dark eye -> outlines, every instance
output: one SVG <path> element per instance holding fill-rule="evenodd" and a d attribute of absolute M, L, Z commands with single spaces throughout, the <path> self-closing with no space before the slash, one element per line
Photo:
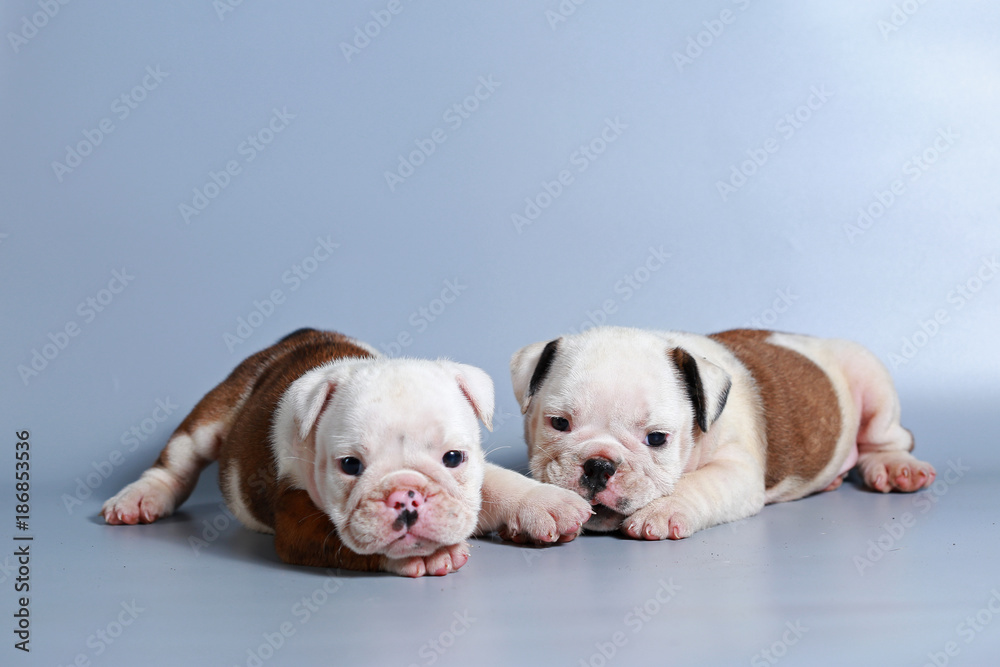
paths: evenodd
<path fill-rule="evenodd" d="M 363 465 L 361 461 L 354 457 L 345 457 L 340 459 L 340 466 L 342 471 L 349 476 L 359 476 L 363 471 Z"/>
<path fill-rule="evenodd" d="M 553 428 L 558 431 L 564 432 L 569 431 L 570 427 L 569 421 L 565 418 L 561 417 L 552 417 L 550 421 Z"/>
<path fill-rule="evenodd" d="M 462 464 L 467 459 L 464 451 L 453 450 L 445 453 L 442 458 L 442 461 L 445 466 L 449 468 L 455 468 Z"/>
<path fill-rule="evenodd" d="M 646 437 L 643 443 L 651 447 L 658 447 L 663 445 L 667 442 L 668 434 L 661 432 L 650 432 Z"/>

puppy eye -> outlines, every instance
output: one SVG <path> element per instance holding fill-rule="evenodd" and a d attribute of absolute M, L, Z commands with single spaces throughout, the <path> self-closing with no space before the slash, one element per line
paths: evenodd
<path fill-rule="evenodd" d="M 569 421 L 565 418 L 561 417 L 552 417 L 550 420 L 551 425 L 555 430 L 563 432 L 569 431 L 570 427 Z"/>
<path fill-rule="evenodd" d="M 344 457 L 339 460 L 341 470 L 346 474 L 350 476 L 359 476 L 363 471 L 364 467 L 361 461 L 354 457 Z"/>
<path fill-rule="evenodd" d="M 462 464 L 466 459 L 466 455 L 463 451 L 453 450 L 445 453 L 442 458 L 442 461 L 445 466 L 449 468 L 455 468 Z"/>
<path fill-rule="evenodd" d="M 661 432 L 650 432 L 645 439 L 643 443 L 651 447 L 658 447 L 664 445 L 668 439 L 668 434 Z"/>

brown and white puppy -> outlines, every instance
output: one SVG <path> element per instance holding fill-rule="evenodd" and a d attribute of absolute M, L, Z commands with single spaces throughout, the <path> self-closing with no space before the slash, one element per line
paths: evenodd
<path fill-rule="evenodd" d="M 866 484 L 877 491 L 914 491 L 930 485 L 936 476 L 933 467 L 912 457 L 913 435 L 900 425 L 900 404 L 887 369 L 867 350 L 854 342 L 756 330 L 736 330 L 708 335 L 599 326 L 579 334 L 530 345 L 514 354 L 511 363 L 514 390 L 525 417 L 525 433 L 533 478 L 569 489 L 589 500 L 598 512 L 584 527 L 596 531 L 622 530 L 634 538 L 679 540 L 707 527 L 755 515 L 765 504 L 791 500 L 839 487 L 847 472 L 857 465 Z"/>
<path fill-rule="evenodd" d="M 220 488 L 232 513 L 251 529 L 274 534 L 277 554 L 288 563 L 373 571 L 383 570 L 408 576 L 441 575 L 459 569 L 468 559 L 467 537 L 496 530 L 542 543 L 573 539 L 592 512 L 579 496 L 487 463 L 481 450 L 478 418 L 490 429 L 494 405 L 493 383 L 483 370 L 454 362 L 380 358 L 373 348 L 336 333 L 302 329 L 243 361 L 229 377 L 203 398 L 175 431 L 153 466 L 103 505 L 102 513 L 108 524 L 148 523 L 168 515 L 189 496 L 203 467 L 218 459 Z"/>

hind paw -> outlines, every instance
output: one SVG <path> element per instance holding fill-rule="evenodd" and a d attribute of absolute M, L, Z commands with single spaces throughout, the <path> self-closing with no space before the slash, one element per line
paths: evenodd
<path fill-rule="evenodd" d="M 163 482 L 151 477 L 143 477 L 122 489 L 119 493 L 104 503 L 101 512 L 107 523 L 113 525 L 145 523 L 151 523 L 172 513 L 175 507 L 176 496 Z"/>
<path fill-rule="evenodd" d="M 934 467 L 930 464 L 919 460 L 905 452 L 872 452 L 860 455 L 859 464 L 864 481 L 870 488 L 884 493 L 895 490 L 905 492 L 916 491 L 929 486 L 934 482 L 936 475 Z"/>

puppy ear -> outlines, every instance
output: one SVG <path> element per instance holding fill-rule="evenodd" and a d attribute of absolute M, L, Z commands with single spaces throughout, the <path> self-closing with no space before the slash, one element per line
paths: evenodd
<path fill-rule="evenodd" d="M 725 370 L 703 358 L 696 361 L 694 357 L 681 347 L 668 350 L 668 354 L 677 367 L 687 390 L 688 395 L 693 407 L 696 425 L 705 433 L 720 415 L 726 403 L 731 385 L 731 378 Z"/>
<path fill-rule="evenodd" d="M 488 374 L 480 368 L 469 365 L 452 362 L 440 362 L 455 373 L 455 379 L 460 390 L 471 405 L 478 419 L 480 419 L 489 431 L 492 431 L 492 420 L 494 412 L 494 385 Z"/>
<path fill-rule="evenodd" d="M 339 369 L 339 373 L 322 372 L 308 373 L 298 380 L 290 387 L 288 397 L 292 411 L 296 431 L 301 440 L 306 440 L 317 424 L 322 413 L 332 398 L 339 384 L 346 378 L 347 369 Z"/>
<path fill-rule="evenodd" d="M 549 371 L 557 352 L 560 339 L 556 339 L 548 342 L 538 342 L 522 348 L 513 355 L 510 363 L 512 382 L 515 394 L 521 409 L 522 414 L 526 413 L 532 396 L 539 390 Z"/>

